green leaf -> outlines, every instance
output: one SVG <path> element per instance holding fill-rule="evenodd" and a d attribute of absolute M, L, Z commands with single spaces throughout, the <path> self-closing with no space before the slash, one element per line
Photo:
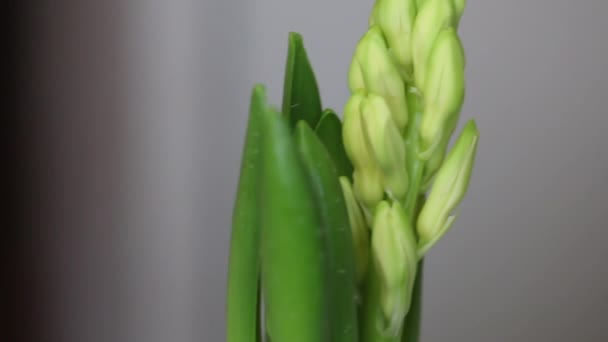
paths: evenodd
<path fill-rule="evenodd" d="M 327 262 L 323 237 L 323 230 L 316 205 L 316 200 L 307 175 L 300 160 L 290 131 L 283 117 L 273 111 L 268 111 L 264 116 L 262 127 L 262 170 L 260 177 L 259 207 L 261 227 L 260 243 L 262 283 L 267 336 L 274 342 L 323 342 L 328 341 L 326 309 L 326 281 L 325 266 Z"/>
<path fill-rule="evenodd" d="M 342 136 L 342 125 L 341 121 L 335 112 L 331 109 L 326 109 L 315 129 L 315 132 L 327 150 L 338 172 L 338 176 L 345 176 L 352 180 L 353 171 L 353 167 L 345 151 Z"/>
<path fill-rule="evenodd" d="M 282 112 L 287 118 L 290 127 L 293 129 L 299 120 L 305 120 L 311 127 L 315 127 L 321 117 L 322 111 L 321 101 L 315 76 L 304 46 L 302 37 L 299 33 L 291 32 L 289 35 L 288 51 L 284 82 Z"/>
<path fill-rule="evenodd" d="M 240 176 L 233 213 L 227 294 L 227 342 L 247 342 L 256 341 L 258 334 L 259 317 L 258 302 L 259 267 L 258 254 L 258 236 L 259 232 L 257 194 L 257 182 L 260 171 L 259 152 L 261 144 L 261 120 L 267 109 L 265 88 L 258 84 L 252 92 L 248 125 L 243 151 Z"/>
<path fill-rule="evenodd" d="M 356 293 L 355 256 L 350 224 L 344 197 L 337 172 L 326 148 L 306 122 L 300 121 L 297 125 L 295 131 L 295 142 L 302 164 L 307 175 L 314 194 L 318 212 L 323 228 L 327 259 L 327 281 L 328 287 L 327 308 L 329 312 L 330 338 L 331 342 L 354 342 L 358 341 L 357 330 L 356 304 L 354 300 Z"/>

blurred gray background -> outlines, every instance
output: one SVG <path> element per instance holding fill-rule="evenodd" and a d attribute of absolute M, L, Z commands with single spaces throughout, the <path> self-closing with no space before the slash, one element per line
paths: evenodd
<path fill-rule="evenodd" d="M 40 229 L 30 247 L 35 252 L 34 265 L 39 310 L 32 318 L 44 326 L 39 340 L 72 342 L 115 341 L 220 341 L 224 339 L 224 301 L 230 225 L 251 87 L 258 81 L 267 84 L 271 102 L 280 103 L 288 31 L 302 32 L 326 105 L 341 112 L 347 98 L 346 73 L 355 44 L 365 30 L 372 0 L 241 0 L 105 1 L 45 0 L 31 3 L 24 59 L 29 75 L 30 144 L 29 167 L 32 183 L 31 222 Z M 458 222 L 426 259 L 422 341 L 608 341 L 607 205 L 608 145 L 605 132 L 608 128 L 608 1 L 542 0 L 528 1 L 470 0 L 460 29 L 467 55 L 467 96 L 462 121 L 475 116 L 481 133 L 477 166 Z"/>

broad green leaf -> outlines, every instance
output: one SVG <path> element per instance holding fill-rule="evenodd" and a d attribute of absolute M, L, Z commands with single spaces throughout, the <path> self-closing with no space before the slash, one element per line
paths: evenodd
<path fill-rule="evenodd" d="M 330 338 L 331 342 L 358 342 L 357 329 L 356 304 L 354 300 L 356 293 L 355 259 L 353 242 L 347 209 L 338 176 L 327 149 L 306 122 L 300 120 L 295 129 L 295 142 L 298 153 L 314 194 L 316 207 L 323 229 L 327 258 L 326 269 L 328 289 L 327 306 L 329 312 Z"/>
<path fill-rule="evenodd" d="M 273 342 L 329 342 L 328 336 L 326 310 L 326 276 L 325 269 L 327 261 L 323 236 L 323 226 L 320 220 L 315 196 L 307 174 L 299 157 L 293 137 L 284 117 L 270 110 L 264 116 L 262 121 L 261 172 L 259 180 L 260 189 L 258 207 L 261 225 L 260 244 L 261 267 L 266 333 Z"/>
<path fill-rule="evenodd" d="M 289 35 L 289 41 L 284 83 L 282 111 L 288 120 L 289 126 L 293 129 L 299 120 L 305 120 L 311 127 L 315 128 L 322 114 L 322 109 L 320 96 L 314 72 L 308 58 L 303 42 L 303 37 L 298 33 L 292 31 Z"/>
<path fill-rule="evenodd" d="M 323 113 L 323 115 L 315 129 L 315 133 L 323 143 L 335 165 L 339 176 L 345 176 L 352 180 L 353 167 L 345 151 L 342 138 L 342 124 L 339 118 L 332 109 L 326 109 Z"/>
<path fill-rule="evenodd" d="M 249 118 L 243 150 L 240 175 L 232 219 L 232 226 L 227 294 L 227 342 L 247 342 L 256 341 L 258 335 L 259 313 L 258 304 L 259 296 L 258 283 L 259 285 L 258 237 L 259 233 L 257 195 L 257 182 L 261 168 L 259 154 L 261 143 L 261 121 L 267 109 L 265 88 L 258 84 L 252 91 Z"/>

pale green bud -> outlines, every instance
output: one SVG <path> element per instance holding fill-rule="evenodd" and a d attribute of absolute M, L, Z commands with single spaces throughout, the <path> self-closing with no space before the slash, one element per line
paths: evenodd
<path fill-rule="evenodd" d="M 384 191 L 382 181 L 382 176 L 381 171 L 377 168 L 371 168 L 364 172 L 363 171 L 355 169 L 353 173 L 353 190 L 355 197 L 361 205 L 366 223 L 371 226 L 373 219 L 372 209 L 384 198 Z"/>
<path fill-rule="evenodd" d="M 456 13 L 457 21 L 459 21 L 463 14 L 466 6 L 466 0 L 454 0 L 454 5 Z"/>
<path fill-rule="evenodd" d="M 393 202 L 392 206 L 384 201 L 378 205 L 374 214 L 374 221 L 372 231 L 372 256 L 377 276 L 380 283 L 380 299 L 383 322 L 381 330 L 386 337 L 396 337 L 400 331 L 405 317 L 409 310 L 411 303 L 411 296 L 416 275 L 418 259 L 416 249 L 416 239 L 412 228 L 406 214 L 398 202 Z"/>
<path fill-rule="evenodd" d="M 448 147 L 450 140 L 458 121 L 460 115 L 453 115 L 447 122 L 440 142 L 437 147 L 428 160 L 425 164 L 422 189 L 427 190 L 433 177 L 441 165 L 444 159 L 447 147 Z"/>
<path fill-rule="evenodd" d="M 423 150 L 427 150 L 438 144 L 444 132 L 447 120 L 451 117 L 459 113 L 464 101 L 465 89 L 464 55 L 462 45 L 454 28 L 448 28 L 441 31 L 435 42 L 429 61 L 426 84 L 423 90 L 425 107 L 420 126 L 420 134 Z"/>
<path fill-rule="evenodd" d="M 362 92 L 356 92 L 351 96 L 344 109 L 343 136 L 343 141 L 347 155 L 355 168 L 361 168 L 373 164 L 373 158 L 368 150 L 368 149 L 363 138 L 363 125 L 361 113 L 362 102 L 366 100 L 366 95 Z"/>
<path fill-rule="evenodd" d="M 447 231 L 455 220 L 455 216 L 449 216 L 458 205 L 466 193 L 474 164 L 479 134 L 475 122 L 471 119 L 465 126 L 460 136 L 439 170 L 428 197 L 420 213 L 416 226 L 419 239 L 418 253 L 421 258 Z"/>
<path fill-rule="evenodd" d="M 375 26 L 369 29 L 363 37 L 359 41 L 355 50 L 349 71 L 349 90 L 353 93 L 364 90 L 368 90 L 365 80 L 364 69 L 370 44 L 370 43 L 374 41 L 385 45 L 384 39 L 379 28 Z M 378 1 L 374 7 L 373 11 L 377 11 Z"/>
<path fill-rule="evenodd" d="M 405 86 L 399 71 L 393 61 L 383 37 L 380 29 L 377 25 L 370 28 L 361 40 L 358 45 L 349 75 L 349 85 L 351 92 L 361 89 L 361 76 L 364 84 L 364 89 L 368 92 L 375 93 L 384 97 L 391 111 L 392 116 L 400 131 L 403 131 L 407 123 L 408 115 L 408 109 L 406 101 Z"/>
<path fill-rule="evenodd" d="M 380 2 L 383 0 L 376 0 L 373 5 L 369 19 L 369 27 L 371 27 L 377 24 L 378 15 L 378 11 L 380 6 Z"/>
<path fill-rule="evenodd" d="M 364 129 L 361 111 L 361 103 L 365 96 L 359 92 L 352 95 L 345 107 L 344 111 L 343 134 L 343 141 L 346 153 L 353 165 L 354 169 L 353 177 L 354 185 L 354 191 L 357 198 L 366 208 L 373 208 L 383 198 L 384 192 L 382 182 L 382 175 L 368 146 L 364 138 Z"/>
<path fill-rule="evenodd" d="M 364 47 L 360 41 L 357 46 L 349 69 L 348 78 L 349 90 L 353 93 L 360 91 L 364 91 L 366 89 L 360 62 L 359 61 L 363 55 Z"/>
<path fill-rule="evenodd" d="M 409 72 L 411 72 L 412 64 L 411 36 L 416 14 L 416 5 L 415 0 L 378 0 L 377 5 L 376 22 L 380 27 L 385 36 L 391 51 L 397 62 Z"/>
<path fill-rule="evenodd" d="M 355 198 L 349 179 L 343 176 L 339 178 L 347 209 L 352 236 L 355 255 L 356 276 L 357 284 L 361 285 L 367 270 L 369 259 L 369 230 L 360 207 Z"/>
<path fill-rule="evenodd" d="M 367 99 L 362 102 L 361 109 L 366 141 L 382 172 L 384 187 L 386 191 L 391 197 L 399 200 L 403 198 L 407 192 L 408 182 L 405 155 L 405 142 L 391 116 L 389 108 L 384 98 L 376 94 L 369 94 Z"/>
<path fill-rule="evenodd" d="M 453 2 L 449 0 L 425 0 L 418 9 L 418 13 L 415 20 L 412 36 L 412 48 L 415 83 L 420 90 L 424 89 L 427 75 L 428 60 L 436 38 L 442 29 L 455 26 L 456 20 L 456 15 Z"/>

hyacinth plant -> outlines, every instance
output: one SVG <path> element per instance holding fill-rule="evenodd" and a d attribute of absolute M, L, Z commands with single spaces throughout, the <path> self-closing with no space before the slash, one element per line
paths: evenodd
<path fill-rule="evenodd" d="M 237 194 L 233 215 L 227 295 L 227 342 L 378 342 L 419 341 L 424 257 L 455 222 L 454 212 L 466 193 L 475 159 L 478 131 L 473 120 L 467 122 L 449 150 L 450 139 L 457 126 L 465 92 L 465 55 L 457 30 L 466 0 L 376 0 L 371 12 L 368 29 L 356 46 L 347 78 L 351 96 L 344 107 L 342 118 L 331 109 L 323 109 L 315 77 L 300 34 L 290 33 L 282 108 L 277 109 L 266 102 L 265 88 L 259 84 L 253 89 Z"/>

